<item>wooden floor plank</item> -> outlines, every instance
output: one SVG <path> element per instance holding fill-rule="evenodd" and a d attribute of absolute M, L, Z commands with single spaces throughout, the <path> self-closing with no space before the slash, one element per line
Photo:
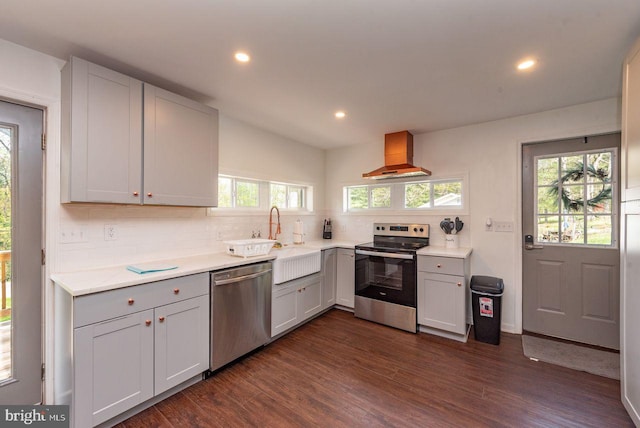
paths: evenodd
<path fill-rule="evenodd" d="M 460 427 L 536 426 L 545 427 L 634 427 L 620 401 L 620 383 L 615 380 L 530 360 L 523 356 L 520 335 L 502 334 L 501 345 L 495 346 L 470 340 L 465 344 L 426 334 L 412 334 L 355 318 L 348 312 L 332 310 L 240 361 L 217 372 L 210 378 L 191 387 L 124 422 L 121 428 L 132 428 L 152 426 L 183 427 L 223 426 L 228 427 L 295 427 L 318 426 L 345 427 L 413 427 L 417 426 Z"/>

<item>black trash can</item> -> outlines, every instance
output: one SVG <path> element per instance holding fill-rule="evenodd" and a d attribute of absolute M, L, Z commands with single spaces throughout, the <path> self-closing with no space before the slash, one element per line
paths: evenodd
<path fill-rule="evenodd" d="M 470 286 L 471 291 L 475 340 L 490 344 L 499 345 L 500 341 L 501 311 L 501 300 L 504 288 L 503 279 L 495 277 L 474 275 L 471 279 Z"/>

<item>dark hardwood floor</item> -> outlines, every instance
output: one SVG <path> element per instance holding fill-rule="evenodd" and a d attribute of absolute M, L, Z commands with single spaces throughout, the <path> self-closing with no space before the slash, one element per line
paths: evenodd
<path fill-rule="evenodd" d="M 472 338 L 465 344 L 425 334 L 412 334 L 355 318 L 348 312 L 332 310 L 250 356 L 120 424 L 118 428 L 153 427 L 232 427 L 238 426 L 275 427 L 295 426 L 356 427 L 499 427 L 633 427 L 632 422 L 620 402 L 620 385 L 618 381 L 541 362 L 534 362 L 523 356 L 520 335 L 502 334 L 500 346 L 476 342 Z"/>

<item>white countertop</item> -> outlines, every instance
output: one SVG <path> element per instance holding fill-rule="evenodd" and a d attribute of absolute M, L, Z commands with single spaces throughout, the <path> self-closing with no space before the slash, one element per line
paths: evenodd
<path fill-rule="evenodd" d="M 464 259 L 470 256 L 472 252 L 472 248 L 461 247 L 457 248 L 449 248 L 434 246 L 427 246 L 417 251 L 417 255 L 422 256 L 434 256 L 456 258 L 460 258 Z"/>
<path fill-rule="evenodd" d="M 278 250 L 272 250 L 269 255 L 243 258 L 229 255 L 223 252 L 147 262 L 141 264 L 156 264 L 177 265 L 177 269 L 141 274 L 137 274 L 126 269 L 126 265 L 64 273 L 54 273 L 50 279 L 74 297 L 172 278 L 244 265 L 273 259 L 277 257 Z M 354 248 L 354 244 L 346 241 L 320 240 L 306 243 L 299 247 L 321 250 L 332 248 Z"/>

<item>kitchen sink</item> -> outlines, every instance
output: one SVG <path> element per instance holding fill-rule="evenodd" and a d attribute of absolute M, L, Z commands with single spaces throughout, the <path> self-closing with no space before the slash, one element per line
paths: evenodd
<path fill-rule="evenodd" d="M 314 249 L 302 247 L 286 247 L 276 250 L 272 250 L 272 254 L 274 254 L 278 257 L 273 261 L 273 272 L 274 284 L 279 284 L 320 271 L 321 267 L 321 251 L 318 249 Z"/>

